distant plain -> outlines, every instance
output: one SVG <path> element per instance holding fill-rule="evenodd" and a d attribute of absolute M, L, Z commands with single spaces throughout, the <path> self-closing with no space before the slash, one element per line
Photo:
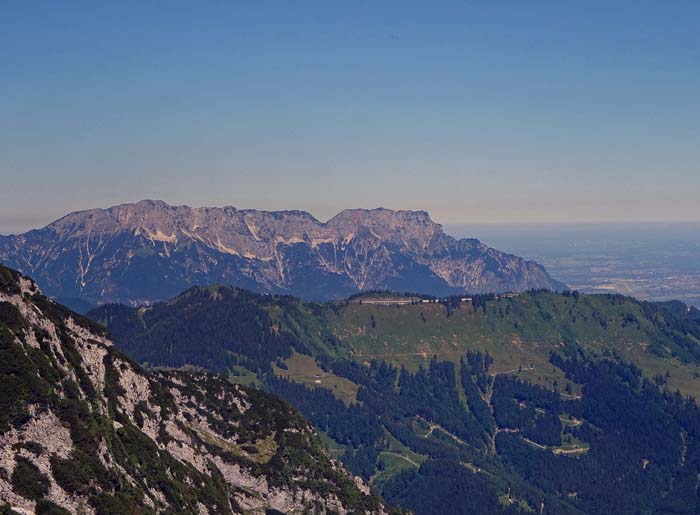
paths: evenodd
<path fill-rule="evenodd" d="M 589 293 L 619 293 L 645 300 L 680 300 L 690 305 L 700 306 L 700 223 L 655 223 L 531 224 L 479 224 L 445 225 L 446 232 L 457 237 L 474 237 L 495 248 L 537 261 L 544 265 L 553 277 L 566 283 L 570 288 Z"/>

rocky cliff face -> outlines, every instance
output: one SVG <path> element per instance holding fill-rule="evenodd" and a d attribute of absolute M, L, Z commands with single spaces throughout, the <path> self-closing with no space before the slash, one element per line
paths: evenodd
<path fill-rule="evenodd" d="M 115 302 L 138 304 L 171 297 L 190 286 L 198 284 L 232 284 L 263 292 L 289 293 L 309 299 L 321 300 L 343 297 L 362 290 L 389 289 L 447 295 L 466 291 L 474 293 L 516 291 L 538 288 L 561 289 L 564 285 L 552 279 L 541 265 L 492 249 L 473 239 L 456 240 L 448 235 L 423 211 L 359 210 L 343 211 L 324 224 L 307 213 L 298 211 L 270 212 L 224 208 L 194 208 L 168 205 L 160 200 L 143 202 L 70 214 L 44 228 L 20 235 L 0 237 L 0 261 L 33 276 L 48 295 L 62 299 L 82 300 L 92 304 Z"/>
<path fill-rule="evenodd" d="M 258 391 L 231 385 L 221 378 L 199 372 L 157 372 L 148 374 L 114 349 L 103 328 L 43 297 L 32 281 L 0 265 L 0 512 L 11 507 L 16 513 L 87 514 L 122 514 L 189 513 L 193 514 L 268 513 L 383 513 L 382 505 L 322 451 L 308 423 L 284 402 Z"/>

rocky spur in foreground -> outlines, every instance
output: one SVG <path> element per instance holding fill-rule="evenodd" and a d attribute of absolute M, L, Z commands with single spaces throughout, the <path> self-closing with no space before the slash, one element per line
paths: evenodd
<path fill-rule="evenodd" d="M 387 508 L 364 485 L 327 456 L 311 427 L 301 415 L 282 400 L 256 390 L 234 385 L 217 376 L 200 372 L 166 371 L 147 373 L 114 348 L 104 328 L 47 299 L 31 280 L 8 268 L 0 266 L 0 513 L 45 514 L 121 514 L 342 513 L 388 513 Z"/>

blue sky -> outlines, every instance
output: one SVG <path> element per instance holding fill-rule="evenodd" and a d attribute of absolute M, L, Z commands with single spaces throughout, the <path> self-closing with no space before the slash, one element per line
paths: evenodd
<path fill-rule="evenodd" d="M 374 2 L 2 2 L 0 6 L 0 227 L 0 234 L 40 226 L 69 211 L 151 198 L 192 205 L 232 205 L 243 208 L 309 210 L 321 220 L 348 206 L 425 209 L 443 223 L 700 220 L 700 3 L 679 1 L 533 2 Z"/>

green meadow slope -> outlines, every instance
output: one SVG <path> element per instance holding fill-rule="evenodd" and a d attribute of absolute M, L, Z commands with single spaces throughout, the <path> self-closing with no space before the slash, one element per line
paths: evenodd
<path fill-rule="evenodd" d="M 700 508 L 697 479 L 700 469 L 700 412 L 694 399 L 700 391 L 700 325 L 697 312 L 676 304 L 651 304 L 620 296 L 560 294 L 541 291 L 498 297 L 432 300 L 380 293 L 335 303 L 305 303 L 292 297 L 258 295 L 231 287 L 194 288 L 170 301 L 141 309 L 107 305 L 89 315 L 110 327 L 117 346 L 138 361 L 153 366 L 179 367 L 193 365 L 228 374 L 229 381 L 259 386 L 291 402 L 313 423 L 329 450 L 389 502 L 422 513 L 696 513 Z"/>
<path fill-rule="evenodd" d="M 530 292 L 517 295 L 484 300 L 455 303 L 451 309 L 440 303 L 421 303 L 405 305 L 382 305 L 352 302 L 327 313 L 328 326 L 342 344 L 348 356 L 362 362 L 378 359 L 411 369 L 427 364 L 433 357 L 458 362 L 467 351 L 487 352 L 493 357 L 492 373 L 513 373 L 529 381 L 552 385 L 555 380 L 560 384 L 564 374 L 549 363 L 550 353 L 560 351 L 567 343 L 579 345 L 593 356 L 618 358 L 637 364 L 650 380 L 659 374 L 664 375 L 664 384 L 670 389 L 693 395 L 700 393 L 700 332 L 690 313 L 674 313 L 665 307 L 615 295 L 588 295 Z"/>

